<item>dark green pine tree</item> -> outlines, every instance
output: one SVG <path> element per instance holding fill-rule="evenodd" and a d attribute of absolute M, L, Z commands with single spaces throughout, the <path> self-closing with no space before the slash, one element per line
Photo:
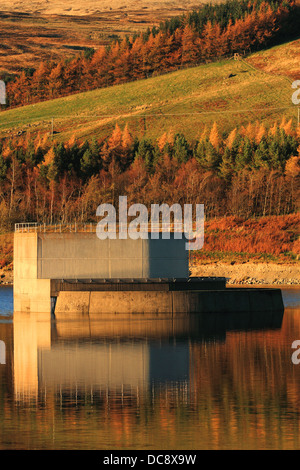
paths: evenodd
<path fill-rule="evenodd" d="M 254 145 L 247 136 L 246 138 L 242 139 L 235 159 L 235 170 L 238 171 L 242 169 L 247 166 L 251 165 L 253 156 L 254 149 Z"/>
<path fill-rule="evenodd" d="M 210 142 L 208 138 L 207 138 L 197 143 L 194 154 L 195 159 L 197 160 L 200 166 L 204 169 L 213 171 L 217 169 L 221 163 L 221 156 L 214 146 Z"/>
<path fill-rule="evenodd" d="M 0 158 L 0 180 L 3 181 L 6 179 L 8 168 L 8 163 L 5 158 L 1 155 Z"/>
<path fill-rule="evenodd" d="M 63 143 L 59 143 L 59 144 L 54 146 L 53 150 L 54 154 L 54 158 L 50 164 L 49 163 L 47 176 L 50 181 L 56 181 L 58 182 L 59 180 L 68 170 L 67 153 Z"/>
<path fill-rule="evenodd" d="M 187 162 L 191 155 L 191 150 L 189 145 L 184 135 L 182 134 L 176 134 L 174 140 L 173 150 L 172 153 L 174 158 L 180 163 L 182 163 Z"/>
<path fill-rule="evenodd" d="M 266 139 L 264 138 L 263 138 L 256 149 L 253 156 L 253 164 L 254 168 L 258 169 L 262 167 L 270 166 L 270 160 L 269 155 L 270 155 L 269 151 L 269 147 Z"/>
<path fill-rule="evenodd" d="M 226 181 L 230 181 L 233 173 L 235 160 L 232 149 L 229 149 L 229 147 L 226 147 L 224 152 L 220 166 L 219 172 L 221 177 L 223 177 Z"/>
<path fill-rule="evenodd" d="M 143 139 L 139 142 L 137 150 L 135 154 L 135 158 L 141 157 L 144 160 L 146 168 L 148 173 L 152 173 L 154 169 L 154 148 L 152 144 L 149 140 Z"/>
<path fill-rule="evenodd" d="M 84 145 L 81 152 L 80 167 L 80 174 L 84 181 L 86 181 L 91 177 L 99 172 L 102 168 L 102 161 L 100 155 L 100 146 L 94 137 L 91 142 Z"/>

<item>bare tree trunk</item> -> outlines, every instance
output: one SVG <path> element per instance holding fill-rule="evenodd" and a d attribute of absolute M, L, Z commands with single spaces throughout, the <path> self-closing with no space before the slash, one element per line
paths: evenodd
<path fill-rule="evenodd" d="M 36 221 L 38 221 L 39 215 L 39 198 L 37 188 L 37 183 L 35 178 L 34 186 L 36 202 L 36 217 L 35 215 Z"/>
<path fill-rule="evenodd" d="M 11 185 L 10 196 L 9 213 L 9 219 L 11 218 L 11 214 L 13 206 L 14 193 L 15 187 L 15 159 L 13 156 L 12 161 L 12 166 Z"/>
<path fill-rule="evenodd" d="M 263 213 L 263 217 L 265 216 L 266 212 L 267 200 L 269 185 L 269 178 L 267 181 L 265 195 L 264 202 Z"/>

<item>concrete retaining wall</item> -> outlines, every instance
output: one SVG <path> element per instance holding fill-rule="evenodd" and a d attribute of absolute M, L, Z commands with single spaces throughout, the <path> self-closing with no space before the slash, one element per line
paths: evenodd
<path fill-rule="evenodd" d="M 249 312 L 266 312 L 283 310 L 283 305 L 281 291 L 277 289 L 228 289 L 220 291 L 207 291 L 187 292 L 179 291 L 165 292 L 161 291 L 153 292 L 149 291 L 143 292 L 60 292 L 56 303 L 55 314 L 56 318 L 78 318 L 86 316 L 92 318 L 100 317 L 104 314 L 135 314 L 139 313 L 148 314 L 157 314 L 170 313 L 174 314 L 191 313 L 226 313 Z"/>

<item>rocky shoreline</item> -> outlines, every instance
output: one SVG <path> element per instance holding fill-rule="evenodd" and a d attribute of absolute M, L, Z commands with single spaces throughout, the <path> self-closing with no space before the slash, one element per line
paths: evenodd
<path fill-rule="evenodd" d="M 13 269 L 12 264 L 9 265 L 1 269 L 0 270 L 0 285 L 8 286 L 12 286 L 13 284 Z"/>
<path fill-rule="evenodd" d="M 290 264 L 256 263 L 233 263 L 229 264 L 225 263 L 212 263 L 208 264 L 204 264 L 191 267 L 191 276 L 207 276 L 226 277 L 228 280 L 226 285 L 251 285 L 296 286 L 300 286 L 300 263 Z"/>

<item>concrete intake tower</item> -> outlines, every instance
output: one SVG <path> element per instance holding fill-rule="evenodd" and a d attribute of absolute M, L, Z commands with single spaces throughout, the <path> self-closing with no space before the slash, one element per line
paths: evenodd
<path fill-rule="evenodd" d="M 56 227 L 51 229 L 28 224 L 17 224 L 14 236 L 14 312 L 52 313 L 56 318 L 64 317 L 77 318 L 84 316 L 104 318 L 105 314 L 172 314 L 203 313 L 269 312 L 283 310 L 282 296 L 280 289 L 226 288 L 226 278 L 211 278 L 189 277 L 189 253 L 186 249 L 186 242 L 185 238 L 177 239 L 171 232 L 170 239 L 163 239 L 162 234 L 156 239 L 140 239 L 134 240 L 130 239 L 100 240 L 89 224 L 81 231 L 76 230 L 65 232 Z"/>

